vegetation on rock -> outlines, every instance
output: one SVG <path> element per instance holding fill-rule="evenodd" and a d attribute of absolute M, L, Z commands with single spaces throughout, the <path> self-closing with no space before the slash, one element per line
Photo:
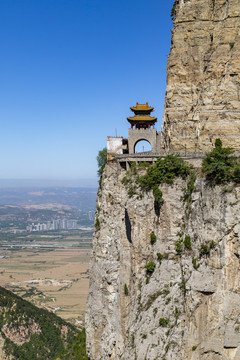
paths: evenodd
<path fill-rule="evenodd" d="M 173 6 L 171 10 L 171 15 L 170 13 L 171 18 L 175 18 L 174 17 L 176 14 L 176 5 L 177 1 L 175 0 Z"/>
<path fill-rule="evenodd" d="M 128 284 L 124 284 L 124 292 L 125 296 L 128 296 L 129 293 L 127 285 Z"/>
<path fill-rule="evenodd" d="M 197 270 L 199 268 L 200 264 L 198 262 L 197 264 L 197 259 L 193 257 L 192 258 L 192 263 L 195 270 Z"/>
<path fill-rule="evenodd" d="M 99 152 L 97 156 L 97 158 L 98 172 L 97 170 L 98 176 L 100 176 L 101 177 L 103 173 L 104 168 L 107 162 L 107 149 L 106 147 L 99 151 Z"/>
<path fill-rule="evenodd" d="M 185 249 L 192 250 L 191 241 L 191 239 L 189 235 L 186 235 L 183 244 L 184 242 L 184 245 Z"/>
<path fill-rule="evenodd" d="M 180 177 L 184 179 L 190 176 L 187 187 L 184 191 L 184 199 L 191 203 L 191 195 L 195 188 L 194 184 L 196 177 L 192 170 L 192 166 L 181 158 L 179 155 L 167 155 L 165 158 L 159 157 L 155 164 L 151 165 L 143 163 L 136 164 L 135 162 L 132 162 L 130 170 L 128 170 L 122 180 L 122 184 L 128 187 L 128 196 L 132 197 L 136 194 L 138 199 L 142 199 L 142 191 L 148 191 L 152 190 L 156 206 L 160 207 L 164 201 L 162 192 L 159 188 L 159 185 L 164 183 L 171 184 L 174 182 L 175 178 Z M 139 175 L 143 169 L 146 173 L 143 175 Z"/>
<path fill-rule="evenodd" d="M 193 172 L 191 172 L 187 183 L 187 187 L 183 189 L 183 192 L 184 194 L 182 198 L 184 202 L 185 200 L 189 205 L 192 201 L 192 194 L 195 189 L 196 174 Z"/>
<path fill-rule="evenodd" d="M 199 257 L 205 256 L 209 256 L 210 255 L 210 251 L 215 248 L 216 245 L 214 241 L 211 241 L 209 244 L 205 243 L 201 244 L 201 245 L 199 249 Z"/>
<path fill-rule="evenodd" d="M 162 258 L 163 260 L 163 255 L 162 254 L 158 252 L 157 255 L 158 260 L 161 265 Z"/>
<path fill-rule="evenodd" d="M 183 240 L 182 238 L 178 238 L 180 239 L 176 240 L 175 244 L 175 248 L 177 255 L 181 255 L 183 250 Z"/>
<path fill-rule="evenodd" d="M 202 163 L 202 170 L 206 175 L 207 181 L 212 185 L 216 185 L 225 183 L 231 181 L 238 183 L 240 183 L 240 164 L 238 163 L 239 159 L 233 156 L 234 149 L 227 147 L 226 148 L 222 147 L 222 142 L 220 139 L 216 139 L 215 144 L 215 148 L 211 152 L 207 154 Z"/>
<path fill-rule="evenodd" d="M 77 335 L 73 343 L 67 345 L 66 349 L 59 354 L 51 360 L 88 360 L 88 357 L 86 353 L 86 338 L 85 329 L 83 329 L 82 332 Z"/>
<path fill-rule="evenodd" d="M 159 188 L 158 185 L 154 185 L 153 190 L 153 195 L 156 202 L 160 205 L 162 204 L 164 200 L 163 201 L 162 192 Z"/>
<path fill-rule="evenodd" d="M 52 359 L 58 353 L 64 350 L 65 346 L 74 342 L 74 339 L 78 332 L 73 326 L 54 314 L 44 309 L 38 308 L 25 300 L 5 289 L 0 286 L 0 333 L 4 340 L 4 344 L 3 349 L 7 358 L 25 360 L 43 360 Z M 21 340 L 19 344 L 19 339 Z"/>
<path fill-rule="evenodd" d="M 161 318 L 159 320 L 159 325 L 163 327 L 165 327 L 169 324 L 170 320 L 169 319 Z"/>
<path fill-rule="evenodd" d="M 156 243 L 156 236 L 154 232 L 152 231 L 150 235 L 150 240 L 152 245 Z"/>
<path fill-rule="evenodd" d="M 156 265 L 153 261 L 151 261 L 145 265 L 145 267 L 147 271 L 147 273 L 153 274 L 152 273 L 154 272 Z"/>
<path fill-rule="evenodd" d="M 167 155 L 165 158 L 159 157 L 155 164 L 149 167 L 146 174 L 138 178 L 138 182 L 141 188 L 148 191 L 154 188 L 155 185 L 159 185 L 163 183 L 172 184 L 176 177 L 180 177 L 186 179 L 191 172 L 191 166 L 178 155 Z"/>
<path fill-rule="evenodd" d="M 100 222 L 98 217 L 96 217 L 95 222 L 95 231 L 99 231 L 100 229 Z"/>

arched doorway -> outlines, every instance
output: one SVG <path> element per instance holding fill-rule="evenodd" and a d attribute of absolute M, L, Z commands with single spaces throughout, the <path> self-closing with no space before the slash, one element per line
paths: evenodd
<path fill-rule="evenodd" d="M 151 144 L 146 140 L 142 139 L 138 141 L 137 141 L 134 147 L 134 153 L 139 153 L 148 152 L 152 150 Z"/>

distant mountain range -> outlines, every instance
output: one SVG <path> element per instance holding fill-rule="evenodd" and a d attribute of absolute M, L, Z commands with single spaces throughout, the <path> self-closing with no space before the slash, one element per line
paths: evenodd
<path fill-rule="evenodd" d="M 58 186 L 63 187 L 78 187 L 97 188 L 98 184 L 98 182 L 97 178 L 93 178 L 95 179 L 64 179 L 66 180 L 58 179 L 0 179 L 0 188 L 7 188 L 28 187 L 54 187 Z"/>
<path fill-rule="evenodd" d="M 59 204 L 83 210 L 90 210 L 95 209 L 97 190 L 97 188 L 69 187 L 28 187 L 5 187 L 0 188 L 0 205 L 7 205 L 18 206 L 23 207 L 31 205 L 54 204 Z"/>

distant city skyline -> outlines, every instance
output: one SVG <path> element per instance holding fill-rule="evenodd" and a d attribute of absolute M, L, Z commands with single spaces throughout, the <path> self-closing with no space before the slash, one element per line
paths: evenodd
<path fill-rule="evenodd" d="M 0 103 L 1 133 L 0 150 L 0 180 L 17 179 L 21 181 L 30 180 L 78 182 L 80 186 L 97 184 L 97 168 L 96 157 L 99 150 L 106 146 L 106 137 L 115 135 L 127 137 L 128 124 L 126 118 L 131 112 L 129 108 L 137 102 L 147 102 L 155 108 L 154 115 L 158 117 L 157 130 L 160 131 L 164 105 L 167 57 L 170 50 L 172 21 L 170 17 L 173 0 L 165 2 L 154 0 L 147 2 L 143 0 L 122 1 L 74 0 L 70 1 L 48 0 L 23 0 L 0 1 L 1 54 L 0 61 L 1 70 Z"/>

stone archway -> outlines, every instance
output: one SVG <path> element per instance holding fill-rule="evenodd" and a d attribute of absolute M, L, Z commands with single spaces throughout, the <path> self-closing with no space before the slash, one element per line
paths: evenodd
<path fill-rule="evenodd" d="M 128 129 L 128 144 L 129 154 L 134 154 L 135 152 L 135 147 L 138 142 L 142 140 L 144 140 L 151 144 L 151 150 L 154 154 L 156 152 L 156 148 L 157 134 L 156 129 Z"/>
<path fill-rule="evenodd" d="M 150 142 L 150 141 L 147 140 L 143 138 L 138 140 L 137 140 L 134 145 L 134 153 L 140 153 L 152 151 L 152 146 Z"/>

